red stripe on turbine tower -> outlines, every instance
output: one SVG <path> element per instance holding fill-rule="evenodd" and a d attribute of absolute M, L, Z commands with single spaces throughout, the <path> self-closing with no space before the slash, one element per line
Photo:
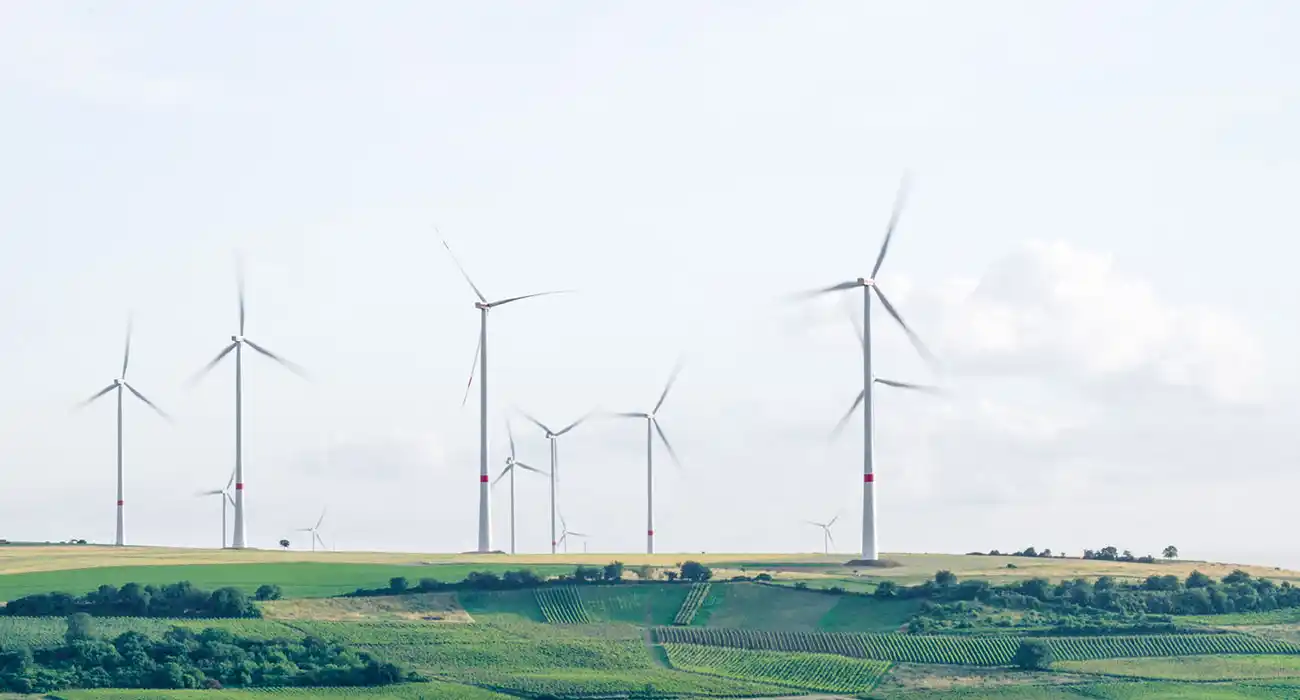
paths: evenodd
<path fill-rule="evenodd" d="M 236 490 L 244 490 L 244 484 L 242 483 L 236 483 L 235 488 L 236 486 Z"/>
<path fill-rule="evenodd" d="M 481 475 L 480 478 L 480 482 L 487 482 L 490 480 L 489 479 L 488 475 Z"/>
<path fill-rule="evenodd" d="M 654 536 L 654 534 L 655 534 L 653 530 L 648 530 L 648 535 L 650 536 Z"/>
<path fill-rule="evenodd" d="M 117 502 L 117 506 L 124 506 L 124 501 L 122 500 L 118 500 Z"/>
<path fill-rule="evenodd" d="M 874 483 L 874 473 L 869 473 L 864 475 L 864 483 Z"/>

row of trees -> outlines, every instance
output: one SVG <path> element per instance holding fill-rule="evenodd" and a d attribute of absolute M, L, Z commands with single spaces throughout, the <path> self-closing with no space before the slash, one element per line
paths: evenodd
<path fill-rule="evenodd" d="M 157 640 L 137 632 L 127 632 L 110 641 L 95 637 L 92 619 L 83 613 L 70 617 L 65 646 L 49 649 L 0 652 L 0 691 L 20 693 L 47 693 L 69 688 L 194 688 L 316 686 L 378 686 L 416 679 L 398 666 L 378 660 L 367 653 L 348 649 L 311 636 L 301 640 L 255 640 L 237 637 L 224 630 L 208 629 L 199 633 L 176 627 Z"/>
<path fill-rule="evenodd" d="M 621 562 L 616 561 L 601 567 L 579 565 L 569 574 L 564 574 L 550 580 L 543 578 L 530 569 L 508 570 L 499 575 L 494 572 L 471 572 L 459 582 L 446 582 L 431 578 L 423 578 L 414 584 L 404 576 L 391 578 L 388 587 L 370 589 L 360 588 L 346 595 L 353 597 L 362 597 L 465 590 L 513 590 L 535 588 L 552 583 L 565 584 L 624 583 L 625 565 Z M 712 576 L 712 570 L 696 561 L 688 561 L 681 564 L 678 570 L 665 572 L 665 577 L 670 581 L 680 580 L 692 582 L 708 581 Z"/>
<path fill-rule="evenodd" d="M 1120 551 L 1117 547 L 1107 546 L 1096 550 L 1084 549 L 1082 559 L 1147 563 L 1154 563 L 1157 559 L 1151 555 L 1137 557 L 1129 550 Z M 988 552 L 987 556 L 1007 556 L 1044 558 L 1055 556 L 1062 559 L 1066 556 L 1062 551 L 1054 555 L 1051 549 L 1036 550 L 1032 545 L 1020 551 L 1005 553 L 995 549 Z M 1177 546 L 1169 545 L 1162 552 L 1162 558 L 1167 559 L 1178 559 L 1179 553 Z M 969 555 L 984 556 L 984 552 L 970 552 Z"/>
<path fill-rule="evenodd" d="M 931 602 L 919 614 L 916 629 L 934 628 L 936 620 L 959 620 L 978 613 L 978 609 L 963 603 L 979 603 L 989 607 L 1048 612 L 1059 618 L 1097 613 L 1113 614 L 1119 618 L 1134 619 L 1149 616 L 1222 614 L 1300 607 L 1300 589 L 1289 582 L 1276 583 L 1266 578 L 1254 578 L 1248 572 L 1236 570 L 1219 581 L 1196 570 L 1183 579 L 1175 575 L 1153 575 L 1140 582 L 1124 582 L 1105 575 L 1094 581 L 1082 578 L 1054 583 L 1040 577 L 996 586 L 982 580 L 960 581 L 949 571 L 938 571 L 933 580 L 916 586 L 901 586 L 883 581 L 872 594 L 879 598 L 920 598 Z"/>
<path fill-rule="evenodd" d="M 128 583 L 119 588 L 111 585 L 102 585 L 96 590 L 81 596 L 58 592 L 28 595 L 8 602 L 4 608 L 0 608 L 0 614 L 12 616 L 57 616 L 64 617 L 77 613 L 85 613 L 96 616 L 123 616 L 189 618 L 227 618 L 260 617 L 260 611 L 241 590 L 231 587 L 223 587 L 211 592 L 194 587 L 190 582 L 182 582 L 159 586 Z M 278 586 L 267 585 L 259 588 L 256 597 L 260 600 L 276 599 L 281 595 Z"/>

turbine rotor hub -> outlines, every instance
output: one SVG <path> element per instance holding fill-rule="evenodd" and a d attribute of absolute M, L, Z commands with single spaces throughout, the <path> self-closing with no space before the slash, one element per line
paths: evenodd
<path fill-rule="evenodd" d="M 231 335 L 231 341 L 235 343 L 240 344 L 244 342 L 244 337 L 240 335 Z"/>
<path fill-rule="evenodd" d="M 481 302 L 475 302 L 474 306 L 478 309 L 486 311 L 490 308 L 488 304 Z"/>
<path fill-rule="evenodd" d="M 859 285 L 866 287 L 874 286 L 874 279 L 866 278 L 858 278 L 857 281 Z"/>

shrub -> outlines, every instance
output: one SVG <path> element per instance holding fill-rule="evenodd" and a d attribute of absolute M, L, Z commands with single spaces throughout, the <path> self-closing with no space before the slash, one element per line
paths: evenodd
<path fill-rule="evenodd" d="M 1021 642 L 1012 659 L 1013 664 L 1019 668 L 1026 670 L 1044 670 L 1049 669 L 1054 660 L 1052 648 L 1045 640 L 1027 639 Z"/>
<path fill-rule="evenodd" d="M 394 577 L 390 579 L 389 586 L 390 591 L 400 594 L 409 589 L 409 581 L 404 577 Z"/>
<path fill-rule="evenodd" d="M 280 600 L 282 597 L 282 590 L 279 585 L 271 584 L 264 584 L 257 589 L 254 596 L 256 600 L 261 601 Z"/>

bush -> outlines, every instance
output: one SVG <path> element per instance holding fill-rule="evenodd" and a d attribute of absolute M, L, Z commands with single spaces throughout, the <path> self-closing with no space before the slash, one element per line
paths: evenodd
<path fill-rule="evenodd" d="M 774 579 L 770 574 L 766 573 L 760 573 L 754 576 L 754 581 L 765 582 L 770 582 Z"/>
<path fill-rule="evenodd" d="M 710 568 L 696 561 L 687 561 L 680 566 L 680 577 L 684 580 L 696 582 L 703 582 L 709 580 L 712 576 L 712 572 Z"/>
<path fill-rule="evenodd" d="M 1012 660 L 1014 665 L 1024 670 L 1045 670 L 1050 668 L 1054 660 L 1052 648 L 1045 640 L 1027 639 L 1021 642 Z"/>
<path fill-rule="evenodd" d="M 263 601 L 280 600 L 282 597 L 282 590 L 280 586 L 273 584 L 264 584 L 257 589 L 254 596 L 256 600 Z"/>
<path fill-rule="evenodd" d="M 389 586 L 389 590 L 399 594 L 404 592 L 409 589 L 409 581 L 404 577 L 394 577 L 390 579 Z"/>

